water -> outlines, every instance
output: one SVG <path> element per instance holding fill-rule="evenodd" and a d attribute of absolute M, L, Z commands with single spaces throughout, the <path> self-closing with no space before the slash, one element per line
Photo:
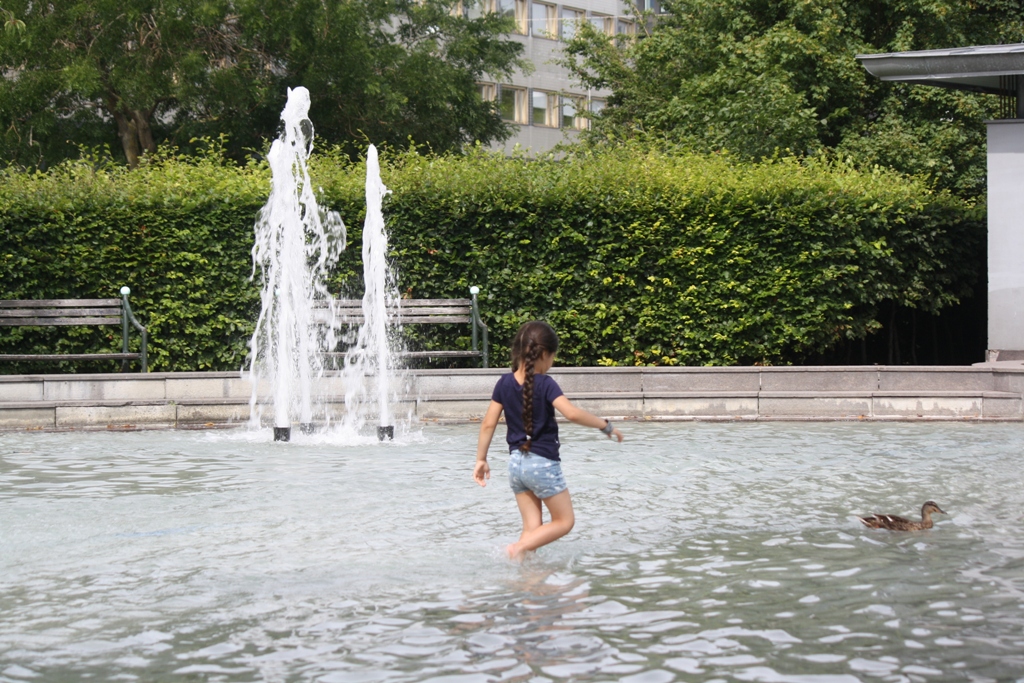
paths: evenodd
<path fill-rule="evenodd" d="M 518 535 L 519 516 L 501 472 L 507 458 L 493 447 L 491 484 L 483 490 L 470 481 L 477 428 L 430 426 L 384 445 L 318 434 L 275 445 L 267 432 L 167 432 L 0 435 L 0 681 L 169 680 L 373 682 L 439 680 L 451 683 L 580 680 L 667 683 L 672 680 L 844 683 L 850 681 L 1007 681 L 1024 677 L 1024 490 L 1020 466 L 1023 425 L 763 424 L 625 424 L 626 443 L 611 444 L 595 431 L 563 426 L 564 466 L 577 513 L 577 528 L 521 567 L 502 559 L 501 548 Z M 932 498 L 948 512 L 931 531 L 899 534 L 862 528 L 852 515 L 867 512 L 910 514 Z"/>
<path fill-rule="evenodd" d="M 397 308 L 398 296 L 394 272 L 387 258 L 388 240 L 382 209 L 383 198 L 389 191 L 381 180 L 377 149 L 370 144 L 367 155 L 365 193 L 367 208 L 362 237 L 362 258 L 364 274 L 364 292 L 361 303 L 363 321 L 358 330 L 356 342 L 346 355 L 344 373 L 346 411 L 343 426 L 347 430 L 358 434 L 369 417 L 375 417 L 380 426 L 396 426 L 393 406 L 399 399 L 398 390 L 402 383 L 393 347 L 398 341 L 397 320 L 389 319 L 388 310 Z M 409 421 L 407 416 L 399 427 L 407 430 Z"/>
<path fill-rule="evenodd" d="M 287 104 L 281 115 L 283 133 L 273 143 L 267 157 L 272 172 L 271 191 L 255 225 L 255 239 L 252 253 L 254 268 L 261 271 L 261 310 L 250 345 L 250 361 L 252 382 L 251 414 L 253 423 L 261 423 L 260 391 L 263 384 L 269 387 L 274 427 L 289 428 L 293 421 L 312 424 L 317 399 L 313 394 L 313 382 L 324 374 L 324 348 L 334 348 L 334 319 L 322 320 L 324 307 L 330 310 L 326 279 L 327 273 L 345 246 L 345 227 L 338 213 L 327 211 L 318 206 L 307 168 L 307 160 L 313 148 L 313 127 L 307 116 L 310 103 L 309 90 L 299 87 L 288 91 Z"/>

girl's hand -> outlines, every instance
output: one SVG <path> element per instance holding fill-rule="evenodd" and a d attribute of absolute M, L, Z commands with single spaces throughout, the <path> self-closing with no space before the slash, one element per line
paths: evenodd
<path fill-rule="evenodd" d="M 612 434 L 608 435 L 609 440 L 610 439 L 615 437 L 620 444 L 624 440 L 624 436 L 618 428 L 614 428 Z"/>
<path fill-rule="evenodd" d="M 490 467 L 486 460 L 477 460 L 474 468 L 473 479 L 481 486 L 486 486 L 486 480 L 490 478 Z"/>

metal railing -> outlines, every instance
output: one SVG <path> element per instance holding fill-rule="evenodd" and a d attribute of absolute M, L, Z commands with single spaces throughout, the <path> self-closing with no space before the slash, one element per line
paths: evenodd
<path fill-rule="evenodd" d="M 122 352 L 126 354 L 129 353 L 129 323 L 137 329 L 141 334 L 140 356 L 141 372 L 145 374 L 148 370 L 147 350 L 148 344 L 148 334 L 147 330 L 136 318 L 133 313 L 128 300 L 128 296 L 131 291 L 128 286 L 124 286 L 119 290 L 122 297 Z M 127 371 L 128 361 L 124 360 L 122 363 L 122 371 Z"/>

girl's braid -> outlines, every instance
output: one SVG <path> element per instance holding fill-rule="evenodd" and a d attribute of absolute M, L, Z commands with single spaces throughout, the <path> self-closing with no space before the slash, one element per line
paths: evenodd
<path fill-rule="evenodd" d="M 524 350 L 523 357 L 525 376 L 523 387 L 523 418 L 526 435 L 526 441 L 520 449 L 525 452 L 529 452 L 531 447 L 533 427 L 533 412 L 534 366 L 535 362 L 544 351 L 544 347 L 533 340 L 528 339 Z"/>
<path fill-rule="evenodd" d="M 526 443 L 519 448 L 527 453 L 531 450 L 533 426 L 533 399 L 535 379 L 535 362 L 545 353 L 556 353 L 558 349 L 558 338 L 551 326 L 541 321 L 533 321 L 521 325 L 512 342 L 512 371 L 516 373 L 521 365 L 525 374 L 523 388 L 523 422 L 526 435 Z"/>

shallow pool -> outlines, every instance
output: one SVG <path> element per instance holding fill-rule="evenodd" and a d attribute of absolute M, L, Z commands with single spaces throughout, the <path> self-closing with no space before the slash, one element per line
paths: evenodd
<path fill-rule="evenodd" d="M 1024 427 L 1018 424 L 626 424 L 627 443 L 611 444 L 595 431 L 562 426 L 564 468 L 578 517 L 575 531 L 520 567 L 503 559 L 502 547 L 518 536 L 519 517 L 502 472 L 507 455 L 492 447 L 493 482 L 483 490 L 471 481 L 477 428 L 428 426 L 391 444 L 355 443 L 343 437 L 298 437 L 291 444 L 270 443 L 269 431 L 0 434 L 0 680 L 309 680 L 354 683 L 440 679 L 455 682 L 589 680 L 665 683 L 672 680 L 793 682 L 1010 680 L 1024 676 L 1024 476 Z M 901 534 L 863 529 L 852 515 L 877 511 L 914 516 L 925 499 L 934 499 L 948 512 L 931 531 Z"/>

